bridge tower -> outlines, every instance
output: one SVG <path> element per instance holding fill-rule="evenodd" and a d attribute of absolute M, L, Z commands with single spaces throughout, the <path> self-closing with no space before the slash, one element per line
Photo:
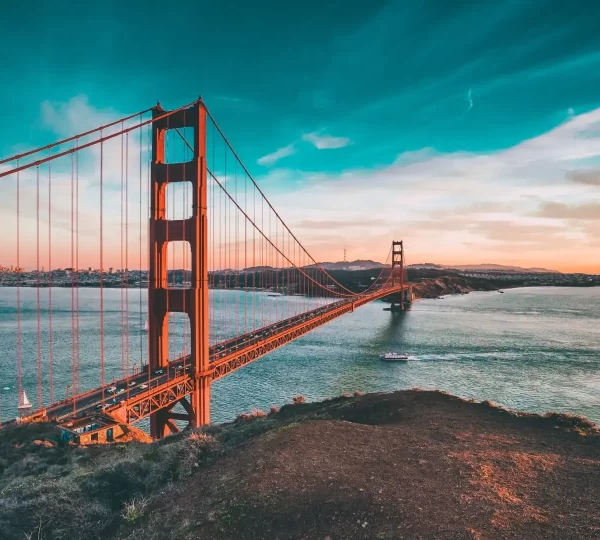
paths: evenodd
<path fill-rule="evenodd" d="M 148 326 L 149 340 L 149 369 L 153 372 L 159 368 L 164 368 L 170 377 L 169 368 L 168 321 L 170 312 L 184 312 L 189 316 L 191 339 L 191 353 L 189 363 L 189 376 L 193 377 L 193 390 L 189 396 L 189 401 L 185 398 L 172 402 L 172 406 L 159 410 L 151 415 L 151 435 L 156 438 L 178 430 L 173 420 L 187 420 L 190 426 L 197 427 L 210 422 L 210 381 L 205 374 L 209 366 L 208 281 L 207 182 L 206 145 L 206 110 L 201 98 L 196 104 L 165 117 L 165 112 L 159 103 L 153 110 L 152 136 L 151 201 L 149 240 Z M 191 285 L 188 289 L 169 288 L 167 258 L 169 242 L 184 241 L 189 243 L 191 255 Z M 167 220 L 166 211 L 166 185 L 176 182 L 189 182 L 192 187 L 192 214 L 187 219 Z M 168 129 L 193 128 L 193 156 L 190 161 L 177 163 L 166 163 L 165 138 Z M 173 407 L 180 402 L 187 414 L 172 412 Z"/>
<path fill-rule="evenodd" d="M 401 290 L 399 294 L 400 300 L 399 304 L 392 303 L 391 310 L 393 312 L 401 311 L 405 309 L 405 305 L 411 303 L 411 294 L 410 289 L 405 289 L 405 277 L 404 258 L 403 241 L 392 241 L 392 286 L 400 286 Z"/>

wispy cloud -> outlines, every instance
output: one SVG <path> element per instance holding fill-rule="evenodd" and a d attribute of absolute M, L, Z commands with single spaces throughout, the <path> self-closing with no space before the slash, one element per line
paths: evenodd
<path fill-rule="evenodd" d="M 468 109 L 469 112 L 473 107 L 472 88 L 469 88 L 467 95 Z"/>
<path fill-rule="evenodd" d="M 39 195 L 40 204 L 39 221 L 41 243 L 40 254 L 42 264 L 48 265 L 49 256 L 47 239 L 51 228 L 52 239 L 52 266 L 67 267 L 73 264 L 71 257 L 71 232 L 76 211 L 72 204 L 79 210 L 79 224 L 76 231 L 79 241 L 79 262 L 82 267 L 97 266 L 99 261 L 100 185 L 100 159 L 103 166 L 103 232 L 104 266 L 120 267 L 123 246 L 128 245 L 129 260 L 127 264 L 131 269 L 139 264 L 132 254 L 139 250 L 140 236 L 145 260 L 146 246 L 146 211 L 140 220 L 139 197 L 146 206 L 148 200 L 147 179 L 148 149 L 144 141 L 141 146 L 139 135 L 137 130 L 128 136 L 114 138 L 104 143 L 101 156 L 99 144 L 51 161 L 51 167 L 42 164 L 39 169 L 40 184 Z M 57 138 L 73 135 L 116 120 L 124 115 L 112 110 L 99 110 L 89 103 L 86 96 L 77 96 L 66 102 L 43 102 L 40 111 L 40 123 L 52 130 Z M 38 225 L 37 198 L 37 169 L 31 168 L 21 172 L 19 181 L 21 266 L 33 268 L 36 261 L 36 230 Z M 0 202 L 0 229 L 16 231 L 16 174 L 2 179 L 3 196 Z M 4 249 L 8 260 L 16 261 L 16 234 L 11 234 L 5 240 Z M 121 216 L 122 208 L 128 224 L 128 238 L 121 240 L 122 230 Z M 98 139 L 96 134 L 79 139 L 79 145 Z M 128 195 L 125 199 L 121 195 L 122 181 L 128 185 Z M 121 128 L 120 124 L 104 131 L 103 135 L 114 133 Z M 59 150 L 72 149 L 77 143 L 68 143 Z M 139 120 L 125 123 L 125 127 L 135 125 Z M 140 169 L 140 151 L 142 155 L 142 169 Z M 51 207 L 51 227 L 48 208 Z M 49 182 L 52 186 L 50 198 Z M 0 168 L 11 169 L 5 165 Z"/>
<path fill-rule="evenodd" d="M 589 171 L 571 171 L 566 174 L 566 178 L 572 182 L 578 184 L 592 186 L 600 186 L 600 170 L 591 170 Z"/>
<path fill-rule="evenodd" d="M 269 166 L 274 164 L 280 160 L 291 155 L 295 153 L 296 151 L 294 144 L 290 144 L 282 148 L 277 149 L 276 151 L 261 157 L 256 161 L 260 165 L 264 165 Z"/>
<path fill-rule="evenodd" d="M 323 135 L 319 135 L 318 132 L 314 132 L 303 135 L 303 140 L 309 142 L 315 146 L 318 150 L 327 149 L 336 149 L 344 147 L 349 145 L 353 142 L 349 138 L 345 137 L 336 137 Z"/>
<path fill-rule="evenodd" d="M 214 98 L 224 101 L 232 103 L 240 103 L 244 101 L 242 98 L 237 97 L 233 96 L 218 95 Z"/>
<path fill-rule="evenodd" d="M 545 202 L 541 207 L 536 214 L 537 216 L 558 219 L 593 220 L 600 220 L 600 202 L 593 203 L 576 204 L 570 205 L 558 202 Z"/>
<path fill-rule="evenodd" d="M 600 196 L 586 187 L 595 183 L 593 176 L 581 176 L 583 164 L 600 157 L 600 108 L 574 117 L 543 134 L 502 151 L 478 154 L 461 152 L 447 153 L 427 151 L 400 155 L 391 165 L 379 168 L 346 170 L 342 173 L 308 172 L 292 171 L 287 185 L 293 182 L 294 190 L 276 193 L 271 200 L 286 219 L 296 224 L 298 237 L 312 250 L 317 258 L 330 259 L 341 243 L 353 246 L 353 250 L 367 258 L 379 259 L 387 253 L 391 237 L 404 238 L 412 262 L 428 260 L 458 264 L 487 261 L 526 266 L 544 266 L 600 272 L 600 250 L 591 248 L 600 242 Z M 354 233 L 354 223 L 363 224 L 360 236 Z M 326 220 L 332 227 L 320 227 L 312 224 L 324 225 Z"/>

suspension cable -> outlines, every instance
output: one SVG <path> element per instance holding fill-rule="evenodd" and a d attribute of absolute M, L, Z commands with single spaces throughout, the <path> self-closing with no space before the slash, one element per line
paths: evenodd
<path fill-rule="evenodd" d="M 207 169 L 208 174 L 209 174 L 221 189 L 230 200 L 263 237 L 271 247 L 277 251 L 285 260 L 293 266 L 301 273 L 307 277 L 310 281 L 319 287 L 341 297 L 352 297 L 363 296 L 363 293 L 355 294 L 357 293 L 347 294 L 329 290 L 316 280 L 306 273 L 303 269 L 299 267 L 282 252 L 273 242 L 256 224 L 244 210 L 239 205 L 235 200 L 228 192 L 217 178 L 211 171 Z"/>
<path fill-rule="evenodd" d="M 140 128 L 145 125 L 153 123 L 170 116 L 182 110 L 191 107 L 199 101 L 195 101 L 181 107 L 145 121 L 128 128 L 121 130 L 109 135 L 103 136 L 96 140 L 56 154 L 50 157 L 46 158 L 21 166 L 0 173 L 0 178 L 4 177 L 22 170 L 38 166 L 42 164 L 90 147 L 97 144 L 101 144 L 116 137 Z"/>
<path fill-rule="evenodd" d="M 313 263 L 338 286 L 352 295 L 357 296 L 357 294 L 345 287 L 332 277 L 310 254 L 289 228 L 267 198 L 266 196 L 243 163 L 238 155 L 210 112 L 208 108 L 203 104 L 208 115 L 226 144 L 241 166 L 256 187 L 259 192 L 263 197 L 275 215 L 299 245 Z"/>
<path fill-rule="evenodd" d="M 49 150 L 57 146 L 70 142 L 113 126 L 115 125 L 136 117 L 153 109 L 150 108 L 143 111 L 128 116 L 96 128 L 83 133 L 78 134 L 54 143 L 28 151 L 24 153 L 0 160 L 0 164 L 3 164 L 9 161 L 18 160 L 33 154 L 39 153 L 45 150 Z"/>

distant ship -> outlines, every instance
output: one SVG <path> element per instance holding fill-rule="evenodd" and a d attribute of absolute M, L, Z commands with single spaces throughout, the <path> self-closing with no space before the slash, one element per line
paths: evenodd
<path fill-rule="evenodd" d="M 28 399 L 25 391 L 23 390 L 22 394 L 19 401 L 18 408 L 19 415 L 22 416 L 26 415 L 32 408 L 32 404 L 30 403 Z"/>
<path fill-rule="evenodd" d="M 388 352 L 383 355 L 381 355 L 381 359 L 385 361 L 393 362 L 394 361 L 408 361 L 408 355 L 401 353 L 392 352 Z"/>

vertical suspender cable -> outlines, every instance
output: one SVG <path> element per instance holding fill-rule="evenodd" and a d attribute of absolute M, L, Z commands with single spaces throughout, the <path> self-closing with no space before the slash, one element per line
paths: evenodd
<path fill-rule="evenodd" d="M 171 267 L 172 285 L 174 289 L 176 286 L 176 252 L 177 242 L 174 241 L 169 247 L 171 254 Z M 173 183 L 171 192 L 172 208 L 170 219 L 175 220 L 176 204 L 176 193 L 179 183 Z M 173 343 L 170 343 L 170 350 L 174 343 L 176 346 L 177 329 L 178 327 L 176 314 L 172 319 L 169 317 L 169 328 L 173 327 Z M 174 351 L 178 350 L 175 345 Z"/>
<path fill-rule="evenodd" d="M 21 279 L 20 254 L 20 173 L 17 171 L 17 188 L 16 192 L 17 198 L 17 202 L 16 206 L 17 210 L 17 225 L 16 229 L 17 239 L 16 245 L 17 253 L 16 257 L 17 271 L 17 377 L 18 399 L 18 403 L 21 403 L 23 389 L 22 386 L 22 347 L 21 324 L 21 301 L 20 297 Z M 17 168 L 19 164 L 17 159 Z"/>
<path fill-rule="evenodd" d="M 72 354 L 71 368 L 72 372 L 71 377 L 71 385 L 73 397 L 75 396 L 77 388 L 76 369 L 76 350 L 77 346 L 76 342 L 75 305 L 75 271 L 75 241 L 74 198 L 75 194 L 74 181 L 74 155 L 71 153 L 71 241 L 71 336 L 72 340 L 71 347 L 71 356 Z M 75 398 L 72 402 L 75 403 Z"/>
<path fill-rule="evenodd" d="M 249 330 L 248 329 L 248 272 L 247 249 L 248 237 L 247 226 L 248 222 L 246 218 L 244 218 L 244 331 L 246 334 Z M 244 207 L 246 212 L 248 212 L 247 203 L 247 175 L 244 174 Z"/>
<path fill-rule="evenodd" d="M 77 369 L 76 374 L 77 378 L 76 382 L 77 386 L 77 394 L 81 393 L 81 383 L 80 370 L 81 358 L 80 335 L 80 313 L 79 290 L 79 217 L 79 153 L 76 153 L 75 160 L 75 258 L 76 280 L 76 287 L 75 291 L 76 299 L 76 365 Z M 74 409 L 77 407 L 74 399 Z M 76 144 L 78 147 L 78 138 Z"/>
<path fill-rule="evenodd" d="M 103 144 L 101 141 L 100 146 L 100 232 L 99 230 L 100 238 L 100 352 L 101 374 L 101 382 L 102 404 L 105 402 L 105 391 L 104 386 L 105 382 L 104 367 L 104 307 L 103 284 L 103 200 Z"/>
<path fill-rule="evenodd" d="M 125 287 L 124 294 L 124 324 L 125 338 L 124 345 L 125 375 L 128 379 L 130 375 L 129 362 L 130 351 L 129 334 L 129 212 L 128 214 L 129 205 L 129 132 L 126 135 L 126 150 L 125 173 L 125 206 L 124 210 L 125 214 L 124 222 L 125 242 L 124 246 L 125 254 L 124 259 L 125 263 L 124 274 Z M 140 184 L 141 182 L 141 172 L 140 174 Z M 127 387 L 129 392 L 129 384 Z"/>
<path fill-rule="evenodd" d="M 147 187 L 146 200 L 147 222 L 146 230 L 147 232 L 146 244 L 149 244 L 150 232 L 150 220 L 151 214 L 150 201 L 151 179 L 151 163 L 152 157 L 151 140 L 152 126 L 148 123 L 147 132 L 147 151 L 148 155 L 147 172 Z M 139 293 L 139 313 L 140 335 L 140 363 L 143 364 L 143 334 L 141 330 L 143 317 L 142 312 L 142 246 L 141 242 L 142 218 L 142 188 L 140 185 L 140 223 L 139 227 L 140 233 L 140 257 L 139 262 L 140 270 Z M 151 375 L 149 346 L 150 348 L 150 340 L 147 338 L 148 356 L 147 361 L 148 383 L 148 392 L 150 392 L 150 383 Z M 147 268 L 146 272 L 147 282 L 147 291 L 150 286 L 149 266 L 150 253 L 148 250 L 147 255 Z"/>
<path fill-rule="evenodd" d="M 49 403 L 53 403 L 54 392 L 53 389 L 53 341 L 52 318 L 52 278 L 53 274 L 51 253 L 52 255 L 52 226 L 51 217 L 52 213 L 51 198 L 51 164 L 49 161 L 48 166 L 48 269 L 49 273 L 48 294 L 48 323 L 49 327 L 48 350 L 49 387 Z"/>
<path fill-rule="evenodd" d="M 124 242 L 124 165 L 123 161 L 124 157 L 124 137 L 121 133 L 120 164 L 120 179 L 121 183 L 120 198 L 120 286 L 121 335 L 121 378 L 125 378 L 125 331 L 124 286 L 124 255 L 123 257 L 124 248 L 123 244 Z M 122 123 L 121 129 L 125 128 Z"/>
<path fill-rule="evenodd" d="M 41 355 L 41 328 L 40 305 L 40 192 L 39 165 L 36 169 L 36 266 L 37 272 L 36 301 L 37 323 L 37 386 L 38 408 L 42 409 L 42 378 Z"/>

